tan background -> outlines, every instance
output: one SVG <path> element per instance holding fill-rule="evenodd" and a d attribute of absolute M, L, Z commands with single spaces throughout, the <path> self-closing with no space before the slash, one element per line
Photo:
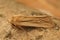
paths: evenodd
<path fill-rule="evenodd" d="M 16 27 L 16 28 L 12 26 L 10 22 L 7 20 L 11 18 L 10 17 L 14 15 L 18 15 L 24 13 L 25 15 L 31 15 L 32 12 L 37 12 L 36 11 L 39 13 L 39 11 L 37 10 L 32 9 L 24 6 L 25 5 L 22 5 L 14 0 L 0 0 L 0 40 L 60 40 L 60 20 L 56 19 L 53 19 L 56 23 L 55 22 L 56 26 L 54 28 L 48 29 L 47 30 L 43 28 L 42 29 L 40 28 L 35 28 L 37 29 L 33 28 L 35 29 L 30 28 L 26 28 L 27 33 L 25 31 L 21 30 L 20 29 Z M 28 33 L 30 33 L 30 35 L 26 34 Z M 28 13 L 29 13 L 30 14 L 28 14 Z M 36 14 L 37 13 L 35 13 L 35 14 Z"/>
<path fill-rule="evenodd" d="M 54 16 L 59 17 L 60 17 L 60 0 L 17 0 L 17 2 L 22 3 L 27 6 L 37 9 L 44 9 L 48 11 L 54 15 Z"/>

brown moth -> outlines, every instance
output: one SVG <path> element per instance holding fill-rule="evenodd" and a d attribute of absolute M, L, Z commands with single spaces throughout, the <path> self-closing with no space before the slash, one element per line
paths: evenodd
<path fill-rule="evenodd" d="M 39 27 L 50 28 L 55 26 L 55 25 L 50 16 L 26 16 L 18 15 L 20 16 L 17 15 L 15 16 L 13 16 L 11 20 L 11 24 L 16 25 L 14 26 L 18 26 L 22 27 L 20 26 L 24 27 L 22 26 L 27 27 Z"/>

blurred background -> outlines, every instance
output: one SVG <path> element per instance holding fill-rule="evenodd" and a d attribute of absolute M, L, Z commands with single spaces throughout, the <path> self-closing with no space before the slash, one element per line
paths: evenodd
<path fill-rule="evenodd" d="M 25 28 L 26 29 L 26 32 L 22 30 L 20 30 L 20 28 L 17 28 L 18 26 L 13 26 L 13 25 L 12 26 L 10 21 L 12 16 L 14 16 L 14 15 L 20 15 L 20 14 L 23 14 L 23 15 L 28 15 L 28 16 L 33 14 L 36 14 L 39 15 L 40 13 L 42 14 L 41 12 L 42 10 L 45 10 L 45 11 L 49 12 L 48 14 L 50 13 L 53 14 L 54 16 L 51 17 L 54 17 L 55 16 L 56 17 L 60 18 L 60 0 L 0 0 L 0 40 L 60 40 L 60 20 L 56 18 L 51 19 L 52 19 L 55 25 L 53 28 L 51 28 L 50 29 L 48 28 L 48 29 L 45 29 L 45 28 Z M 41 11 L 37 11 L 41 9 L 42 9 Z M 38 9 L 38 10 L 35 10 L 35 9 Z M 30 35 L 27 34 L 30 33 Z M 43 13 L 44 14 L 44 12 Z M 19 27 L 21 27 L 19 26 Z M 45 19 L 44 20 L 45 20 Z M 47 21 L 47 20 L 46 20 Z M 45 21 L 44 21 L 45 22 Z M 50 22 L 50 21 L 49 21 Z M 46 35 L 47 34 L 47 35 Z"/>
<path fill-rule="evenodd" d="M 54 15 L 56 17 L 60 18 L 60 0 L 16 0 L 16 1 L 25 5 L 32 8 L 37 9 L 42 9 L 47 11 Z"/>

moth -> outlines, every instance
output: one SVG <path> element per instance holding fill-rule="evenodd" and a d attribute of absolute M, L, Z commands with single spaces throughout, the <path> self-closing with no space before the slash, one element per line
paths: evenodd
<path fill-rule="evenodd" d="M 18 15 L 14 15 L 16 16 L 12 16 L 10 23 L 18 27 L 40 27 L 47 28 L 51 28 L 55 26 L 55 25 L 51 17 L 49 16 L 26 16 Z"/>

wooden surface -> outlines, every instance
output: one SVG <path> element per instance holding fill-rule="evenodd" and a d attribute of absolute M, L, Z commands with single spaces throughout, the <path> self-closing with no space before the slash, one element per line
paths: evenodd
<path fill-rule="evenodd" d="M 22 3 L 27 6 L 33 8 L 37 9 L 41 9 L 46 10 L 54 15 L 54 16 L 59 18 L 60 16 L 60 0 L 17 0 L 17 2 Z"/>

